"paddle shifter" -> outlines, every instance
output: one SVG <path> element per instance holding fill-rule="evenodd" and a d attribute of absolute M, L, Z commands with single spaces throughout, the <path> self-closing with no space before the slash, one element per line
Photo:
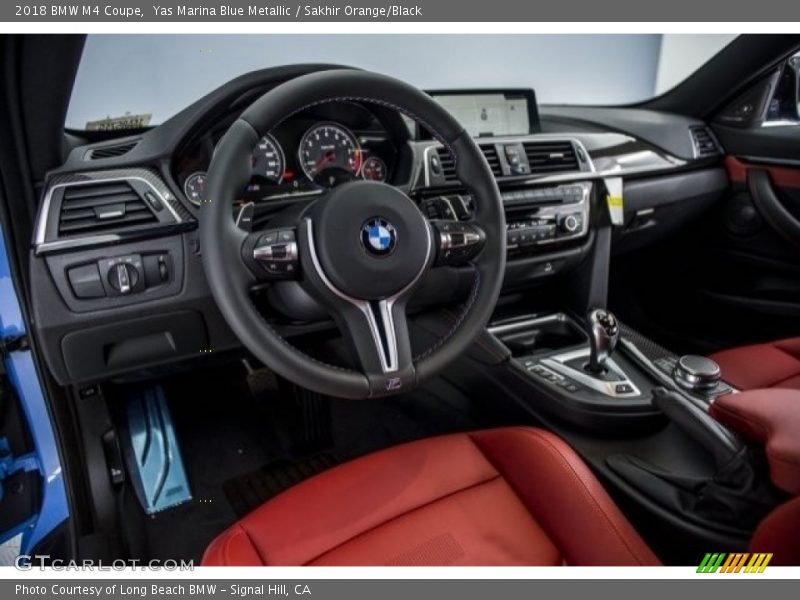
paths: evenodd
<path fill-rule="evenodd" d="M 586 370 L 596 374 L 600 374 L 606 371 L 605 362 L 614 351 L 619 337 L 619 325 L 617 319 L 610 311 L 603 309 L 592 309 L 587 316 L 587 327 L 589 336 L 590 352 L 590 358 Z"/>

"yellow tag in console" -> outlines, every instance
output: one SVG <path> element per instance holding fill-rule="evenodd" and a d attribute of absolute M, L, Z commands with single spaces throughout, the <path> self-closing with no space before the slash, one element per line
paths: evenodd
<path fill-rule="evenodd" d="M 604 182 L 607 192 L 606 201 L 609 213 L 611 223 L 615 226 L 620 226 L 624 225 L 623 181 L 621 177 L 604 178 Z"/>

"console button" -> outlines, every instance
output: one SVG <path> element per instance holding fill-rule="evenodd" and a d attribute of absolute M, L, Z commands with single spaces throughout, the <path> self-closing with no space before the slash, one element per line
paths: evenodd
<path fill-rule="evenodd" d="M 105 296 L 105 290 L 102 284 L 100 273 L 96 264 L 91 264 L 69 269 L 67 273 L 70 285 L 76 297 L 83 299 L 99 298 Z"/>
<path fill-rule="evenodd" d="M 148 191 L 144 192 L 144 196 L 149 205 L 156 211 L 159 212 L 163 209 L 163 204 L 160 198 Z"/>

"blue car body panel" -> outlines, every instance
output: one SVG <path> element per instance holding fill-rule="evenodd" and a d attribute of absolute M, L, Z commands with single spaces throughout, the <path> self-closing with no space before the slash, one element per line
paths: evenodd
<path fill-rule="evenodd" d="M 49 534 L 69 517 L 69 511 L 64 476 L 55 435 L 43 391 L 30 349 L 10 351 L 4 359 L 4 367 L 12 387 L 16 393 L 27 421 L 28 429 L 34 445 L 32 456 L 18 457 L 18 463 L 28 470 L 35 467 L 42 477 L 42 499 L 38 512 L 28 520 L 18 524 L 10 531 L 0 532 L 0 544 L 22 533 L 21 552 L 27 555 Z M 0 335 L 3 340 L 26 335 L 26 328 L 16 291 L 11 276 L 5 237 L 0 229 Z"/>

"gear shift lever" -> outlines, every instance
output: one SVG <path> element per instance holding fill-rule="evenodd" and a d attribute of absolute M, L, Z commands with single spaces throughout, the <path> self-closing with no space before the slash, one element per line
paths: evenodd
<path fill-rule="evenodd" d="M 587 320 L 590 348 L 590 360 L 586 367 L 588 371 L 598 374 L 606 372 L 605 362 L 613 352 L 619 337 L 619 327 L 617 319 L 611 312 L 604 309 L 592 309 L 587 316 Z"/>

